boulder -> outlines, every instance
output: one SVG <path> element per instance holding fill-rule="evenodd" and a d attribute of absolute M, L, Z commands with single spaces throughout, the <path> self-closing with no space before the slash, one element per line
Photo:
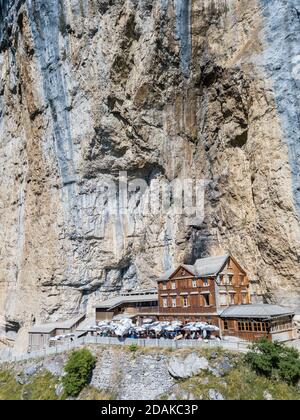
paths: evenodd
<path fill-rule="evenodd" d="M 227 375 L 234 367 L 229 358 L 225 358 L 215 366 L 209 369 L 212 374 L 217 377 L 223 377 Z"/>
<path fill-rule="evenodd" d="M 210 389 L 209 392 L 209 400 L 218 401 L 224 401 L 225 399 L 221 393 L 216 390 L 212 389 Z"/>
<path fill-rule="evenodd" d="M 265 392 L 264 390 L 264 400 L 269 401 L 273 401 L 274 399 L 273 397 L 267 389 Z"/>
<path fill-rule="evenodd" d="M 16 382 L 20 385 L 25 385 L 26 381 L 23 376 L 19 375 L 18 374 L 15 378 Z"/>
<path fill-rule="evenodd" d="M 61 397 L 62 396 L 64 392 L 64 388 L 62 384 L 58 384 L 57 386 L 56 384 L 55 393 L 57 397 Z"/>
<path fill-rule="evenodd" d="M 168 370 L 171 376 L 176 379 L 186 379 L 194 376 L 198 374 L 203 370 L 209 369 L 209 364 L 207 359 L 203 357 L 199 357 L 197 354 L 193 353 L 184 358 L 176 357 L 172 357 L 168 363 Z"/>
<path fill-rule="evenodd" d="M 35 375 L 38 371 L 40 367 L 39 365 L 33 365 L 28 367 L 27 367 L 24 372 L 27 377 L 30 377 Z"/>

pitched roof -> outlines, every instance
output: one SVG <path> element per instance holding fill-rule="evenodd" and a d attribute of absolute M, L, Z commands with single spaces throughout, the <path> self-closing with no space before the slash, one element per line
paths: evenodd
<path fill-rule="evenodd" d="M 138 303 L 147 302 L 158 301 L 158 295 L 156 294 L 142 294 L 140 295 L 123 295 L 109 299 L 95 306 L 96 309 L 105 309 L 109 310 L 126 303 Z"/>
<path fill-rule="evenodd" d="M 76 317 L 73 318 L 65 321 L 57 321 L 59 322 L 45 324 L 35 325 L 30 328 L 29 333 L 40 333 L 49 334 L 55 330 L 58 329 L 70 329 L 79 322 L 85 318 L 85 314 L 81 314 Z"/>
<path fill-rule="evenodd" d="M 194 275 L 199 277 L 214 276 L 220 273 L 227 261 L 231 254 L 226 254 L 226 255 L 211 257 L 200 259 L 197 260 L 194 265 L 180 265 L 189 271 Z M 167 280 L 174 274 L 175 270 L 174 268 L 169 270 L 160 277 L 157 281 L 162 281 Z"/>
<path fill-rule="evenodd" d="M 229 254 L 225 254 L 227 255 L 213 257 L 205 258 L 197 260 L 194 266 L 195 266 L 196 271 L 197 275 L 201 276 L 216 275 L 220 273 L 227 261 L 230 256 Z"/>
<path fill-rule="evenodd" d="M 223 311 L 220 315 L 221 318 L 250 318 L 269 319 L 283 316 L 288 315 L 292 315 L 295 313 L 289 308 L 285 308 L 277 305 L 259 304 L 252 304 L 248 305 L 238 305 L 232 306 Z"/>

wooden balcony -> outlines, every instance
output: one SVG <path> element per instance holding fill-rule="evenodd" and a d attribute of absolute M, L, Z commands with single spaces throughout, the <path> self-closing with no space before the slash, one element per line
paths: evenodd
<path fill-rule="evenodd" d="M 146 314 L 158 314 L 159 312 L 159 308 L 158 306 L 156 307 L 148 307 L 132 308 L 130 312 L 130 314 L 135 314 L 139 315 Z M 125 311 L 125 313 L 128 313 L 128 311 Z"/>
<path fill-rule="evenodd" d="M 131 315 L 131 316 L 136 315 L 157 315 L 161 314 L 168 315 L 172 315 L 176 316 L 176 315 L 205 314 L 216 313 L 216 307 L 212 306 L 204 307 L 206 306 L 196 307 L 169 307 L 165 308 L 156 306 L 158 307 L 150 307 L 130 308 L 130 310 L 124 311 L 124 314 Z"/>
<path fill-rule="evenodd" d="M 216 312 L 216 307 L 214 306 L 210 306 L 204 307 L 206 306 L 203 306 L 199 307 L 174 307 L 162 308 L 158 308 L 160 309 L 159 313 L 174 315 L 178 314 L 182 315 L 189 314 L 200 314 L 200 315 L 204 313 L 212 313 Z"/>
<path fill-rule="evenodd" d="M 160 295 L 165 294 L 176 293 L 180 294 L 181 293 L 190 293 L 197 292 L 210 291 L 212 288 L 214 291 L 214 287 L 211 286 L 213 285 L 209 285 L 207 286 L 188 287 L 182 286 L 179 288 L 177 287 L 176 289 L 170 288 L 164 289 L 160 289 L 159 292 Z"/>

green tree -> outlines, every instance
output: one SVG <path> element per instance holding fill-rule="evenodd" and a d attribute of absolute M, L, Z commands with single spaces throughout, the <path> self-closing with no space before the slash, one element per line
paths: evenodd
<path fill-rule="evenodd" d="M 277 342 L 272 342 L 264 338 L 253 345 L 251 351 L 246 356 L 246 361 L 255 372 L 266 377 L 273 379 L 282 380 L 291 385 L 295 385 L 300 379 L 300 355 L 298 351 L 294 349 Z"/>
<path fill-rule="evenodd" d="M 86 386 L 90 383 L 91 377 L 96 364 L 96 358 L 92 355 L 90 351 L 86 349 L 82 349 L 77 351 L 72 352 L 66 364 L 65 369 L 66 374 L 63 378 L 62 381 L 66 395 L 72 397 L 77 397 L 84 388 Z"/>

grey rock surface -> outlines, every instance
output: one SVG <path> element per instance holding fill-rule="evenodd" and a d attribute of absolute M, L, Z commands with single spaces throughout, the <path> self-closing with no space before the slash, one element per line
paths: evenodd
<path fill-rule="evenodd" d="M 215 376 L 218 377 L 222 377 L 227 375 L 234 367 L 234 366 L 229 359 L 230 358 L 225 357 L 225 358 L 213 366 L 211 367 L 209 367 L 210 372 Z"/>
<path fill-rule="evenodd" d="M 62 384 L 58 384 L 55 389 L 55 392 L 57 397 L 61 397 L 62 396 L 64 392 L 64 388 Z"/>
<path fill-rule="evenodd" d="M 209 399 L 213 401 L 224 401 L 225 399 L 221 393 L 213 389 L 210 389 L 209 392 Z"/>
<path fill-rule="evenodd" d="M 106 350 L 98 362 L 92 378 L 91 385 L 99 389 L 110 391 L 114 395 L 123 400 L 146 400 L 157 399 L 161 396 L 169 393 L 175 383 L 169 374 L 167 367 L 167 356 L 162 355 L 158 361 L 156 355 L 137 355 L 135 359 L 126 353 L 118 352 L 112 353 Z"/>
<path fill-rule="evenodd" d="M 24 372 L 26 376 L 30 377 L 35 375 L 39 370 L 41 367 L 41 365 L 34 365 L 32 366 L 28 366 L 30 367 L 26 368 Z"/>
<path fill-rule="evenodd" d="M 265 392 L 264 390 L 264 400 L 269 401 L 273 401 L 274 399 L 270 392 L 266 390 Z"/>
<path fill-rule="evenodd" d="M 182 358 L 174 356 L 170 359 L 168 363 L 168 369 L 171 376 L 177 379 L 185 379 L 189 378 L 198 374 L 204 370 L 208 370 L 209 366 L 208 360 L 203 357 L 199 357 L 197 354 L 193 353 L 186 356 L 188 357 Z"/>

